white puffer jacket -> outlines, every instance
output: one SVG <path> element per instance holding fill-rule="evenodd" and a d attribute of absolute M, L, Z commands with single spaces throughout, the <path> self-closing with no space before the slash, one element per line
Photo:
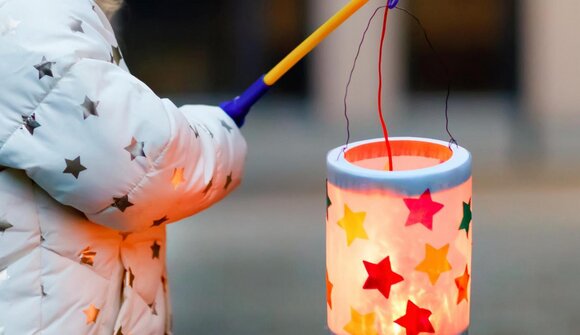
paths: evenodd
<path fill-rule="evenodd" d="M 240 183 L 247 145 L 234 123 L 220 108 L 197 106 L 177 107 L 169 101 L 160 99 L 146 86 L 127 71 L 109 22 L 98 6 L 89 0 L 0 0 L 0 335 L 121 334 L 162 334 L 171 332 L 165 260 L 165 225 L 196 213 L 221 199 Z"/>

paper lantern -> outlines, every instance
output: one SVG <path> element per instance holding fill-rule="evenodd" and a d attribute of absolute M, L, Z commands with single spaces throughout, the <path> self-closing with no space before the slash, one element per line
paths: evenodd
<path fill-rule="evenodd" d="M 384 139 L 369 140 L 351 144 L 346 151 L 342 147 L 332 150 L 327 157 L 328 172 L 327 193 L 327 307 L 329 329 L 336 334 L 361 335 L 384 334 L 405 334 L 410 335 L 431 333 L 448 335 L 467 334 L 470 313 L 471 255 L 472 244 L 471 213 L 472 200 L 471 154 L 463 148 L 440 141 L 418 138 L 392 138 L 391 143 L 395 171 L 387 171 L 388 161 Z"/>

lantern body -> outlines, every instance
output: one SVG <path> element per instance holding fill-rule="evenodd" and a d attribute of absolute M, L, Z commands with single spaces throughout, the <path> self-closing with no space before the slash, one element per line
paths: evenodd
<path fill-rule="evenodd" d="M 385 171 L 388 166 L 386 147 L 383 138 L 351 144 L 346 151 L 341 147 L 333 150 L 328 154 L 327 209 L 327 308 L 329 329 L 335 334 L 363 335 L 376 334 L 466 334 L 469 327 L 472 230 L 471 225 L 472 184 L 471 177 L 471 155 L 464 149 L 454 145 L 450 148 L 446 142 L 416 138 L 392 138 L 391 143 L 395 171 Z"/>

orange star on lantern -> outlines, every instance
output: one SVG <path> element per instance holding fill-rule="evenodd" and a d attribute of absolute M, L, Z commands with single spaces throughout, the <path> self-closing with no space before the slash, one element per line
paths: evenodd
<path fill-rule="evenodd" d="M 452 269 L 451 265 L 447 259 L 447 255 L 449 250 L 449 243 L 438 250 L 429 244 L 426 244 L 426 254 L 425 259 L 414 269 L 418 271 L 427 273 L 432 284 L 435 285 L 440 275 L 445 272 L 449 271 Z"/>
<path fill-rule="evenodd" d="M 436 333 L 429 319 L 432 313 L 431 311 L 419 307 L 409 300 L 407 306 L 406 310 L 406 314 L 402 317 L 396 320 L 394 322 L 407 329 L 406 330 L 406 335 L 417 335 L 424 332 L 429 333 Z"/>
<path fill-rule="evenodd" d="M 345 203 L 345 213 L 343 218 L 338 221 L 338 225 L 345 230 L 347 239 L 347 244 L 349 247 L 356 238 L 364 239 L 368 239 L 368 236 L 363 226 L 366 214 L 365 212 L 353 212 Z"/>
<path fill-rule="evenodd" d="M 458 289 L 458 295 L 457 304 L 459 304 L 462 300 L 468 301 L 468 287 L 470 276 L 468 272 L 468 267 L 466 266 L 464 274 L 462 276 L 455 278 L 455 283 Z"/>
<path fill-rule="evenodd" d="M 443 204 L 432 201 L 430 191 L 428 188 L 420 197 L 419 199 L 408 199 L 410 198 L 403 199 L 406 205 L 410 212 L 405 225 L 408 226 L 420 223 L 430 230 L 433 230 L 433 216 L 445 206 Z"/>
<path fill-rule="evenodd" d="M 326 293 L 327 303 L 329 306 L 331 310 L 332 308 L 332 293 L 333 287 L 334 285 L 330 282 L 328 274 L 328 270 L 326 273 Z"/>
<path fill-rule="evenodd" d="M 359 313 L 353 308 L 351 308 L 351 321 L 343 329 L 351 335 L 378 335 L 375 325 L 375 313 L 371 313 L 363 315 Z"/>
<path fill-rule="evenodd" d="M 176 168 L 174 171 L 171 181 L 172 186 L 173 184 L 174 189 L 177 189 L 185 180 L 183 175 L 184 173 L 184 168 Z"/>
<path fill-rule="evenodd" d="M 87 309 L 83 310 L 83 313 L 86 314 L 86 324 L 90 324 L 95 323 L 97 318 L 100 311 L 98 308 L 96 308 L 92 303 Z"/>

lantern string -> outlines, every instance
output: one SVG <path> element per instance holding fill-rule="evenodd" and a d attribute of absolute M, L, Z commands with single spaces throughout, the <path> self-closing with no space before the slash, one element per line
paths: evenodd
<path fill-rule="evenodd" d="M 363 33 L 360 41 L 358 47 L 352 66 L 350 70 L 346 87 L 343 101 L 344 105 L 344 115 L 346 122 L 347 137 L 344 148 L 341 152 L 341 155 L 347 149 L 350 142 L 351 135 L 350 126 L 350 119 L 348 115 L 348 99 L 349 91 L 352 80 L 357 64 L 358 60 L 368 32 L 373 20 L 380 10 L 385 8 L 388 6 L 382 6 L 377 8 L 371 16 Z"/>
<path fill-rule="evenodd" d="M 419 18 L 408 10 L 404 8 L 397 6 L 396 8 L 411 17 L 417 24 L 422 31 L 426 42 L 437 60 L 444 71 L 447 83 L 445 103 L 445 125 L 446 131 L 450 138 L 449 143 L 449 148 L 451 149 L 452 144 L 458 145 L 458 143 L 452 134 L 450 130 L 449 122 L 450 123 L 448 108 L 449 110 L 449 103 L 451 92 L 451 77 L 449 69 L 443 59 L 436 50 L 431 41 L 427 32 L 427 30 Z"/>
<path fill-rule="evenodd" d="M 389 137 L 388 129 L 385 121 L 382 109 L 382 89 L 383 85 L 382 72 L 382 66 L 384 43 L 385 39 L 387 30 L 387 21 L 389 9 L 385 8 L 383 19 L 382 31 L 381 33 L 379 53 L 378 68 L 378 102 L 378 112 L 385 141 L 387 149 L 388 159 L 388 167 L 389 171 L 393 171 L 393 161 L 390 142 Z"/>

